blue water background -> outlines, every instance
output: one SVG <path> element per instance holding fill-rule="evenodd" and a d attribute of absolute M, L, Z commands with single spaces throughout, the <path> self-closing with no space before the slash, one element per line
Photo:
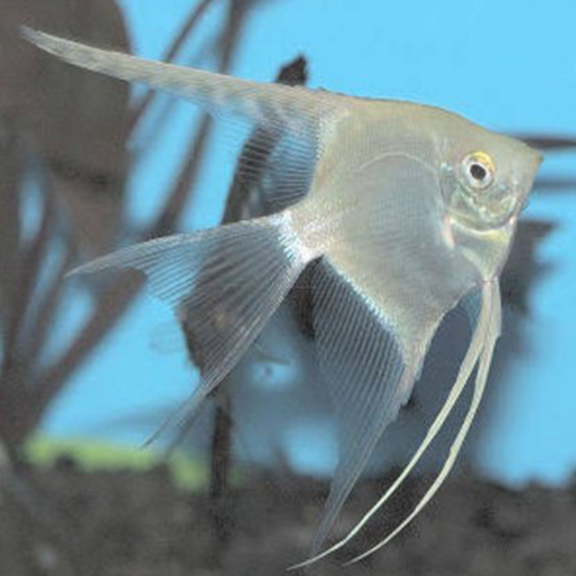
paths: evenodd
<path fill-rule="evenodd" d="M 460 113 L 481 124 L 502 131 L 576 132 L 576 1 L 500 1 L 389 2 L 381 0 L 276 0 L 262 4 L 248 23 L 233 73 L 256 81 L 274 78 L 279 65 L 301 53 L 309 59 L 311 75 L 310 85 L 361 96 L 407 99 L 440 106 Z M 532 303 L 532 314 L 525 324 L 530 354 L 516 358 L 507 373 L 508 380 L 495 406 L 494 423 L 478 450 L 478 464 L 485 473 L 514 484 L 536 479 L 552 483 L 564 482 L 576 467 L 576 193 L 534 195 L 525 215 L 554 219 L 560 226 L 541 248 L 539 258 L 553 263 L 556 269 L 538 284 Z M 196 382 L 183 355 L 157 353 L 151 344 L 170 322 L 171 316 L 163 306 L 142 297 L 115 332 L 82 369 L 48 415 L 43 430 L 55 436 L 94 436 L 138 444 L 146 437 L 146 428 L 135 426 L 121 431 L 104 423 L 182 399 Z M 178 104 L 169 129 L 148 151 L 130 183 L 133 201 L 129 207 L 136 221 L 145 221 L 151 214 L 182 160 L 179 152 L 187 142 L 192 106 Z M 152 58 L 159 58 L 190 9 L 190 0 L 123 0 L 135 53 Z M 211 226 L 219 220 L 233 159 L 223 155 L 217 140 L 213 147 L 216 160 L 201 174 L 201 187 L 186 222 L 189 228 Z M 284 438 L 294 462 L 309 470 L 322 471 L 333 461 L 333 443 L 325 429 L 309 422 L 295 428 Z M 543 174 L 567 175 L 576 173 L 576 157 L 565 153 L 545 162 Z M 206 30 L 223 14 L 217 6 L 204 21 Z M 311 452 L 304 438 L 316 434 L 316 446 Z M 174 329 L 163 339 L 171 341 L 177 337 Z M 198 52 L 203 45 L 199 41 L 188 53 Z"/>

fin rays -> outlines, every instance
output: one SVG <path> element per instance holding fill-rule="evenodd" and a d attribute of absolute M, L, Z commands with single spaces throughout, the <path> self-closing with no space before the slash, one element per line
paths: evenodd
<path fill-rule="evenodd" d="M 221 381 L 249 348 L 291 288 L 305 264 L 295 245 L 296 239 L 282 214 L 248 222 L 242 222 L 194 233 L 176 235 L 143 243 L 95 260 L 77 269 L 73 273 L 90 273 L 112 269 L 133 268 L 144 272 L 148 278 L 148 286 L 152 294 L 170 305 L 178 318 L 185 324 L 187 337 L 202 378 L 201 384 L 190 398 L 178 411 L 178 416 L 185 410 L 193 412 Z"/>
<path fill-rule="evenodd" d="M 152 88 L 166 90 L 199 106 L 216 118 L 225 118 L 227 127 L 234 128 L 240 119 L 254 129 L 243 147 L 237 175 L 246 183 L 259 182 L 264 185 L 266 200 L 275 211 L 292 204 L 307 194 L 321 146 L 320 123 L 328 117 L 337 115 L 345 108 L 344 97 L 296 86 L 248 81 L 230 76 L 183 66 L 148 60 L 128 54 L 91 47 L 42 32 L 23 27 L 22 34 L 30 42 L 70 64 L 127 81 L 141 82 Z M 227 130 L 228 134 L 234 134 L 235 130 Z"/>
<path fill-rule="evenodd" d="M 341 549 L 355 537 L 373 516 L 391 497 L 409 474 L 437 434 L 460 396 L 474 369 L 478 365 L 471 404 L 463 422 L 453 442 L 446 460 L 437 477 L 412 512 L 383 540 L 365 552 L 345 564 L 350 564 L 365 558 L 383 547 L 399 534 L 422 510 L 441 486 L 452 468 L 476 413 L 485 387 L 496 341 L 500 333 L 501 316 L 498 280 L 484 286 L 482 297 L 482 305 L 472 339 L 454 385 L 445 403 L 427 432 L 426 436 L 404 469 L 385 493 L 344 538 L 322 552 L 290 568 L 293 569 L 305 567 Z"/>
<path fill-rule="evenodd" d="M 342 434 L 340 461 L 335 471 L 330 493 L 325 505 L 323 518 L 314 539 L 312 547 L 313 553 L 320 548 L 342 506 L 364 467 L 371 452 L 386 426 L 395 418 L 404 397 L 399 392 L 410 377 L 404 367 L 402 356 L 393 336 L 388 332 L 382 318 L 359 297 L 354 288 L 337 273 L 327 261 L 322 261 L 315 273 L 314 310 L 316 341 L 321 368 L 335 406 L 336 414 Z"/>

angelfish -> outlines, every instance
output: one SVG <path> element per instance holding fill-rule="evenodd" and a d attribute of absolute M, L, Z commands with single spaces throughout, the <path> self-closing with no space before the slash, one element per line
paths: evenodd
<path fill-rule="evenodd" d="M 202 381 L 188 404 L 193 410 L 212 392 L 253 343 L 309 262 L 318 261 L 313 281 L 313 322 L 318 359 L 333 399 L 342 435 L 341 455 L 309 559 L 297 566 L 309 564 L 344 546 L 384 504 L 410 472 L 441 427 L 473 373 L 472 401 L 439 475 L 410 515 L 385 539 L 354 560 L 367 556 L 396 536 L 433 496 L 451 469 L 480 402 L 501 327 L 499 275 L 507 258 L 520 214 L 542 158 L 538 152 L 518 140 L 486 130 L 451 112 L 415 103 L 357 98 L 323 91 L 256 82 L 98 49 L 25 28 L 23 35 L 34 44 L 72 64 L 121 79 L 167 90 L 215 113 L 248 120 L 275 146 L 272 155 L 253 142 L 246 171 L 255 170 L 261 162 L 271 163 L 276 185 L 272 194 L 277 210 L 274 214 L 198 232 L 173 235 L 132 246 L 79 267 L 77 273 L 91 273 L 110 269 L 133 268 L 145 273 L 152 293 L 169 304 L 178 316 L 192 309 L 185 319 L 202 348 L 201 367 Z M 448 398 L 407 466 L 392 485 L 343 540 L 321 552 L 321 546 L 376 443 L 411 394 L 433 336 L 446 314 L 461 302 L 468 312 L 472 329 L 471 340 Z"/>

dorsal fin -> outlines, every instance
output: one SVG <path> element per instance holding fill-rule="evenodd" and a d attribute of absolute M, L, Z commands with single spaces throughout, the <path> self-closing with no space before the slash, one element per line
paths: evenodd
<path fill-rule="evenodd" d="M 265 172 L 268 179 L 272 179 L 273 191 L 266 199 L 277 209 L 287 206 L 302 198 L 308 191 L 316 162 L 322 151 L 322 126 L 328 118 L 333 118 L 345 112 L 349 98 L 323 91 L 310 90 L 304 87 L 250 81 L 227 75 L 182 66 L 143 59 L 127 54 L 95 48 L 24 27 L 21 32 L 33 44 L 71 64 L 127 81 L 142 83 L 150 87 L 168 91 L 197 105 L 215 117 L 226 119 L 228 126 L 232 117 L 254 129 L 242 152 L 242 161 L 238 168 L 239 176 L 249 180 Z"/>

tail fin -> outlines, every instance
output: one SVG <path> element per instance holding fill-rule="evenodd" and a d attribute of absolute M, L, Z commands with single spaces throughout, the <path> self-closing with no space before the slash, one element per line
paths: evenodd
<path fill-rule="evenodd" d="M 146 274 L 152 294 L 168 303 L 186 327 L 186 332 L 194 353 L 194 359 L 202 374 L 202 383 L 185 407 L 193 410 L 222 380 L 246 352 L 293 285 L 306 263 L 299 249 L 299 239 L 291 224 L 288 211 L 268 217 L 240 222 L 208 230 L 170 236 L 142 243 L 97 259 L 73 271 L 74 275 L 114 269 L 133 268 Z"/>

